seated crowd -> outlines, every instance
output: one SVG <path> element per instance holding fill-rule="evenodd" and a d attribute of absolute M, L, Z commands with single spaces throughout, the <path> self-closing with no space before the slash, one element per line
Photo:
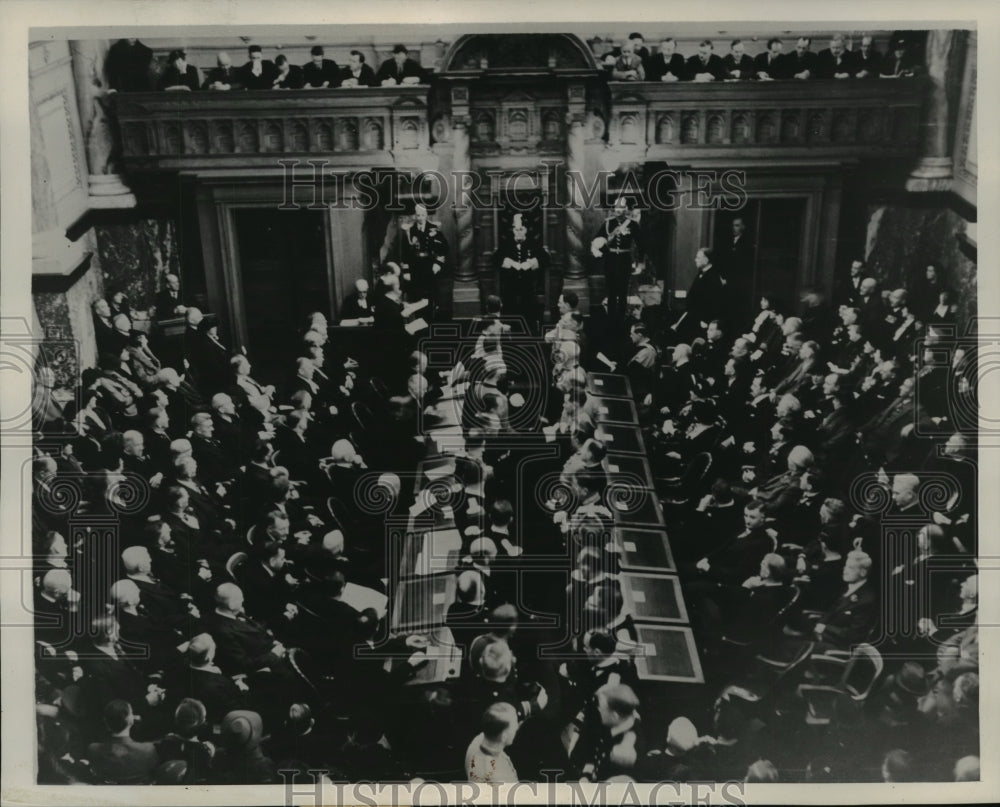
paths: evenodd
<path fill-rule="evenodd" d="M 921 74 L 923 69 L 910 36 L 904 32 L 892 35 L 889 52 L 882 54 L 874 47 L 872 35 L 862 35 L 857 48 L 848 48 L 848 39 L 842 34 L 832 35 L 826 48 L 813 52 L 811 36 L 801 36 L 786 54 L 781 37 L 768 38 L 765 49 L 754 55 L 746 53 L 746 42 L 738 38 L 731 40 L 727 54 L 718 55 L 710 38 L 700 41 L 695 54 L 680 54 L 674 37 L 664 37 L 651 53 L 641 33 L 634 32 L 619 45 L 613 45 L 599 60 L 608 77 L 618 81 L 753 81 L 831 79 L 899 78 Z M 248 60 L 241 66 L 234 65 L 228 52 L 218 52 L 215 66 L 202 75 L 198 67 L 189 63 L 185 50 L 171 50 L 158 77 L 153 79 L 153 51 L 135 39 L 121 39 L 111 47 L 106 65 L 111 89 L 118 91 L 150 90 L 217 91 L 394 86 L 427 83 L 432 72 L 410 57 L 406 45 L 395 44 L 391 55 L 374 70 L 360 50 L 351 49 L 346 66 L 326 57 L 323 45 L 312 46 L 308 63 L 294 65 L 284 53 L 267 60 L 260 45 L 248 46 Z"/>
<path fill-rule="evenodd" d="M 181 358 L 171 366 L 133 326 L 122 294 L 93 305 L 100 361 L 82 373 L 76 396 L 65 409 L 39 395 L 33 500 L 39 781 L 46 783 L 280 783 L 284 774 L 322 768 L 335 780 L 463 779 L 475 782 L 538 780 L 553 769 L 573 780 L 904 781 L 978 777 L 978 661 L 974 442 L 955 420 L 953 397 L 974 394 L 934 344 L 944 340 L 955 311 L 935 272 L 921 288 L 881 291 L 857 260 L 830 310 L 820 295 L 808 293 L 794 316 L 769 295 L 751 321 L 742 321 L 721 295 L 691 317 L 674 321 L 634 302 L 625 323 L 581 317 L 574 293 L 560 295 L 558 322 L 538 341 L 549 381 L 533 390 L 498 298 L 491 298 L 452 368 L 434 368 L 402 327 L 400 275 L 390 266 L 373 292 L 376 323 L 387 305 L 395 314 L 378 363 L 360 363 L 331 343 L 323 314 L 308 317 L 285 384 L 261 384 L 245 351 L 227 348 L 212 317 L 180 302 L 176 279 L 168 279 L 158 304 L 186 319 Z M 598 350 L 613 357 L 632 383 L 706 680 L 681 701 L 657 697 L 657 683 L 639 679 L 635 659 L 644 651 L 622 596 L 600 406 L 586 386 Z M 420 462 L 453 455 L 451 519 L 461 539 L 452 557 L 455 595 L 438 624 L 393 630 L 398 601 L 397 547 L 388 538 L 386 519 L 436 505 L 421 493 Z M 443 645 L 461 653 L 452 674 L 424 679 Z M 433 434 L 457 410 L 462 440 L 448 445 Z M 519 449 L 556 445 L 526 474 Z M 78 527 L 102 516 L 118 530 Z M 958 489 L 941 496 L 942 478 L 957 480 Z M 51 386 L 51 370 L 41 369 L 38 390 Z"/>
<path fill-rule="evenodd" d="M 781 80 L 895 78 L 916 75 L 923 71 L 906 36 L 894 35 L 890 52 L 881 55 L 874 46 L 872 36 L 863 34 L 857 49 L 849 49 L 844 34 L 833 34 L 825 50 L 812 51 L 812 37 L 804 36 L 797 39 L 793 50 L 785 54 L 783 40 L 778 37 L 768 39 L 764 50 L 755 55 L 747 54 L 744 39 L 732 39 L 725 55 L 716 54 L 712 40 L 706 38 L 698 44 L 697 53 L 685 56 L 677 51 L 677 42 L 671 37 L 662 38 L 654 53 L 645 47 L 643 34 L 635 32 L 619 45 L 613 47 L 603 56 L 602 65 L 612 79 L 620 81 L 698 81 L 764 81 Z"/>

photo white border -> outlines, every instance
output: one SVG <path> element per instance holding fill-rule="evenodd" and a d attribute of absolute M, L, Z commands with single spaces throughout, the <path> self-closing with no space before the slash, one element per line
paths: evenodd
<path fill-rule="evenodd" d="M 57 38 L 82 38 L 113 28 L 145 38 L 176 35 L 180 29 L 199 36 L 281 26 L 312 30 L 324 26 L 390 24 L 462 25 L 497 24 L 508 30 L 575 30 L 600 23 L 599 31 L 628 31 L 654 22 L 699 23 L 719 21 L 734 29 L 777 23 L 801 24 L 819 29 L 977 27 L 979 31 L 978 166 L 978 262 L 978 292 L 981 335 L 1000 334 L 1000 274 L 992 262 L 999 256 L 997 214 L 1000 209 L 1000 118 L 994 84 L 1000 77 L 1000 4 L 982 0 L 883 0 L 827 2 L 692 2 L 635 0 L 627 4 L 586 0 L 433 0 L 342 2 L 237 0 L 202 2 L 175 0 L 5 0 L 0 3 L 0 52 L 2 59 L 0 117 L 0 326 L 4 338 L 31 323 L 31 230 L 28 74 L 29 28 L 45 28 Z M 748 785 L 747 803 L 780 804 L 863 803 L 1000 802 L 1000 760 L 996 625 L 1000 627 L 1000 586 L 991 583 L 1000 568 L 999 533 L 990 527 L 1000 524 L 1000 476 L 999 447 L 980 449 L 979 533 L 981 554 L 997 560 L 982 563 L 980 593 L 981 663 L 992 675 L 981 678 L 981 782 L 956 784 Z M 2 780 L 0 804 L 217 805 L 284 805 L 284 787 L 88 787 L 34 785 L 35 730 L 31 631 L 12 629 L 0 633 Z M 21 488 L 21 463 L 30 456 L 30 447 L 13 445 L 7 434 L 0 437 L 0 548 L 0 580 L 10 580 L 4 553 L 21 545 L 17 529 L 31 496 Z M 31 378 L 0 365 L 0 415 L 28 410 Z M 1000 383 L 987 376 L 980 383 L 981 416 L 1000 423 Z M 0 622 L 17 607 L 18 586 L 0 585 Z M 508 804 L 507 787 L 485 792 L 476 803 Z M 344 797 L 343 803 L 374 803 L 366 792 Z M 627 788 L 608 790 L 609 803 L 617 803 Z M 527 787 L 516 790 L 522 804 Z M 721 800 L 724 784 L 713 791 Z"/>

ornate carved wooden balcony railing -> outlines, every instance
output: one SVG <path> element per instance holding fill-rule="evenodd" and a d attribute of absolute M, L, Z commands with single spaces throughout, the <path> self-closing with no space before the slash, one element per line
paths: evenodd
<path fill-rule="evenodd" d="M 129 93 L 114 96 L 126 165 L 132 170 L 186 168 L 219 168 L 229 166 L 274 166 L 276 157 L 322 157 L 333 164 L 391 165 L 410 154 L 416 159 L 429 151 L 427 86 L 411 86 L 324 90 Z"/>
<path fill-rule="evenodd" d="M 661 83 L 609 82 L 611 97 L 607 139 L 612 148 L 640 152 L 645 159 L 707 158 L 789 156 L 873 157 L 911 154 L 918 149 L 925 81 L 919 78 L 897 79 L 699 83 Z"/>

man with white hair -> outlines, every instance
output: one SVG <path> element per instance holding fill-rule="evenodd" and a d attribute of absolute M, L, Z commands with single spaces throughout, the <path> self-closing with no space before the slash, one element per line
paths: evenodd
<path fill-rule="evenodd" d="M 56 648 L 67 645 L 71 638 L 70 614 L 78 609 L 80 596 L 73 588 L 72 575 L 68 569 L 60 568 L 51 568 L 42 576 L 41 584 L 34 597 L 35 633 L 35 640 L 44 642 Z"/>
<path fill-rule="evenodd" d="M 169 587 L 154 575 L 150 551 L 144 546 L 135 545 L 127 548 L 121 553 L 122 563 L 128 580 L 133 582 L 139 591 L 146 615 L 151 619 L 161 624 L 177 624 L 188 615 L 197 615 L 197 610 L 189 597 Z"/>
<path fill-rule="evenodd" d="M 204 90 L 227 91 L 242 89 L 238 69 L 233 66 L 230 55 L 226 51 L 221 51 L 217 54 L 216 67 L 210 70 L 202 86 Z"/>
<path fill-rule="evenodd" d="M 872 558 L 864 551 L 854 550 L 847 555 L 842 575 L 845 588 L 838 598 L 813 626 L 813 634 L 818 641 L 847 648 L 867 640 L 878 618 L 878 596 L 874 586 L 869 581 L 869 574 L 872 567 Z"/>
<path fill-rule="evenodd" d="M 202 478 L 208 485 L 229 482 L 234 479 L 238 470 L 236 464 L 237 456 L 227 452 L 215 436 L 215 425 L 212 415 L 202 411 L 191 418 L 191 435 L 192 455 L 198 462 Z"/>
<path fill-rule="evenodd" d="M 217 663 L 226 675 L 248 675 L 269 667 L 274 674 L 282 670 L 287 651 L 284 645 L 273 637 L 264 627 L 246 618 L 244 607 L 244 596 L 240 587 L 233 583 L 221 583 L 216 590 L 214 611 L 206 617 L 206 626 L 217 647 Z"/>
<path fill-rule="evenodd" d="M 220 723 L 225 715 L 234 710 L 247 707 L 247 692 L 249 688 L 242 677 L 231 678 L 225 674 L 215 662 L 215 658 L 217 650 L 215 641 L 209 633 L 199 633 L 190 640 L 185 651 L 187 665 L 184 669 L 176 688 L 184 692 L 204 705 L 208 723 Z"/>
<path fill-rule="evenodd" d="M 369 294 L 370 289 L 368 281 L 363 278 L 358 278 L 354 284 L 354 291 L 345 300 L 341 308 L 340 314 L 342 319 L 355 320 L 367 320 L 374 317 L 374 309 Z"/>
<path fill-rule="evenodd" d="M 517 213 L 512 218 L 510 235 L 503 238 L 496 254 L 496 259 L 499 271 L 503 308 L 508 314 L 526 317 L 529 323 L 533 323 L 537 313 L 537 295 L 540 287 L 541 271 L 545 262 L 544 250 L 528 239 L 528 231 L 523 214 Z"/>

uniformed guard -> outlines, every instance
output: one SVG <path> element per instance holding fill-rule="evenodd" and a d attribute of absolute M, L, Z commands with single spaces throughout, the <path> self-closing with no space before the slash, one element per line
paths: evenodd
<path fill-rule="evenodd" d="M 592 254 L 603 261 L 608 301 L 608 310 L 612 327 L 616 327 L 623 322 L 630 278 L 634 271 L 639 251 L 639 227 L 637 210 L 630 213 L 627 200 L 620 196 L 614 203 L 614 214 L 605 221 L 591 245 Z"/>
<path fill-rule="evenodd" d="M 405 237 L 404 244 L 404 266 L 410 274 L 410 296 L 413 301 L 423 298 L 428 299 L 432 315 L 435 310 L 443 304 L 442 294 L 448 263 L 447 259 L 448 245 L 441 231 L 439 223 L 429 220 L 426 205 L 416 204 L 414 214 L 414 220 L 407 225 L 403 225 Z"/>

